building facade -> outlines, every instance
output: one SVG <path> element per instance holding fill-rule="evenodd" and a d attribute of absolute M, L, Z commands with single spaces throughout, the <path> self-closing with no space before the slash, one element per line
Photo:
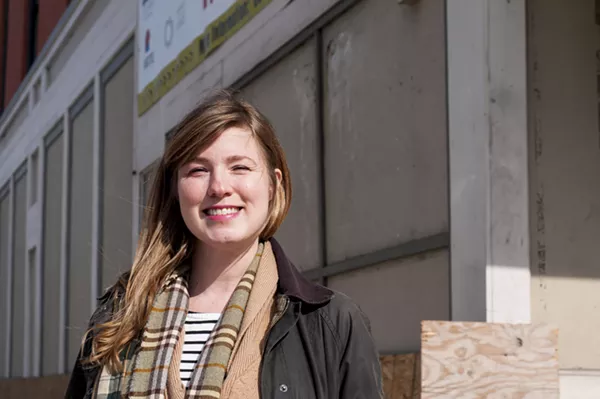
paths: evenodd
<path fill-rule="evenodd" d="M 160 2 L 156 0 L 83 0 L 68 2 L 17 2 L 37 10 L 36 58 L 27 67 L 12 65 L 33 47 L 12 48 L 26 41 L 16 18 L 4 29 L 7 59 L 0 77 L 23 70 L 19 78 L 5 79 L 3 97 L 7 100 L 0 121 L 0 293 L 0 320 L 0 378 L 43 377 L 69 373 L 97 296 L 131 265 L 152 175 L 174 125 L 212 90 L 233 87 L 266 114 L 274 124 L 287 155 L 294 187 L 291 212 L 276 236 L 305 275 L 354 298 L 371 319 L 374 338 L 382 354 L 419 351 L 421 320 L 512 322 L 551 322 L 560 329 L 561 398 L 597 398 L 600 394 L 599 288 L 600 268 L 594 250 L 600 235 L 600 142 L 598 89 L 600 38 L 595 2 L 460 0 L 254 0 L 221 2 L 231 7 L 220 9 L 211 1 Z M 57 26 L 41 21 L 52 14 Z"/>

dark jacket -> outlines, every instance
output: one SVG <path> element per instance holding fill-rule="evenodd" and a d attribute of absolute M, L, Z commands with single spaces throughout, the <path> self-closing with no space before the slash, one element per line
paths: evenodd
<path fill-rule="evenodd" d="M 265 347 L 261 366 L 260 383 L 261 399 L 304 399 L 368 399 L 383 398 L 381 371 L 378 354 L 371 337 L 368 320 L 355 304 L 346 296 L 309 281 L 291 263 L 276 240 L 271 240 L 279 275 L 278 292 L 287 302 L 286 310 L 269 332 Z M 81 353 L 76 362 L 66 394 L 66 398 L 90 398 L 97 377 L 100 371 L 99 367 L 81 366 Z M 99 307 L 90 320 L 91 325 L 108 320 L 112 306 L 110 299 L 114 295 L 105 295 Z M 84 348 L 83 356 L 89 355 L 90 346 L 89 341 Z"/>

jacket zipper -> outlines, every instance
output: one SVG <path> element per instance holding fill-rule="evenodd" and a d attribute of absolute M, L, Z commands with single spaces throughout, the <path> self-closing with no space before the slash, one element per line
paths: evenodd
<path fill-rule="evenodd" d="M 269 327 L 266 337 L 265 344 L 263 348 L 261 360 L 260 365 L 260 375 L 259 379 L 260 383 L 260 397 L 265 398 L 263 389 L 264 387 L 262 374 L 263 372 L 264 362 L 266 351 L 267 346 L 272 329 L 283 316 L 286 312 L 289 306 L 290 301 L 288 296 L 284 296 L 285 304 L 282 311 L 276 313 Z"/>

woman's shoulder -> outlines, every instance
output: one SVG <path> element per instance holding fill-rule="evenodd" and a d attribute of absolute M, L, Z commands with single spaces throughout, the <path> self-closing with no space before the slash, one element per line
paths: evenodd
<path fill-rule="evenodd" d="M 354 300 L 345 293 L 329 288 L 333 293 L 332 297 L 328 304 L 320 310 L 331 317 L 335 317 L 340 322 L 346 321 L 360 322 L 370 324 L 368 317 Z"/>
<path fill-rule="evenodd" d="M 332 332 L 340 342 L 345 342 L 352 335 L 357 333 L 362 334 L 371 335 L 371 330 L 370 321 L 368 317 L 356 302 L 349 296 L 339 291 L 332 290 L 333 294 L 329 302 L 317 310 L 317 312 L 327 325 L 328 324 Z"/>

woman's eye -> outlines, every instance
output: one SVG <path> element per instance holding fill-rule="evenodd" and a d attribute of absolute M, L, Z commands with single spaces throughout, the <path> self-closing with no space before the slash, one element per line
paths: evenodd
<path fill-rule="evenodd" d="M 235 171 L 249 171 L 250 169 L 250 168 L 244 165 L 235 165 L 232 169 Z"/>
<path fill-rule="evenodd" d="M 207 169 L 202 167 L 195 167 L 190 170 L 190 174 L 194 174 L 207 172 Z"/>

